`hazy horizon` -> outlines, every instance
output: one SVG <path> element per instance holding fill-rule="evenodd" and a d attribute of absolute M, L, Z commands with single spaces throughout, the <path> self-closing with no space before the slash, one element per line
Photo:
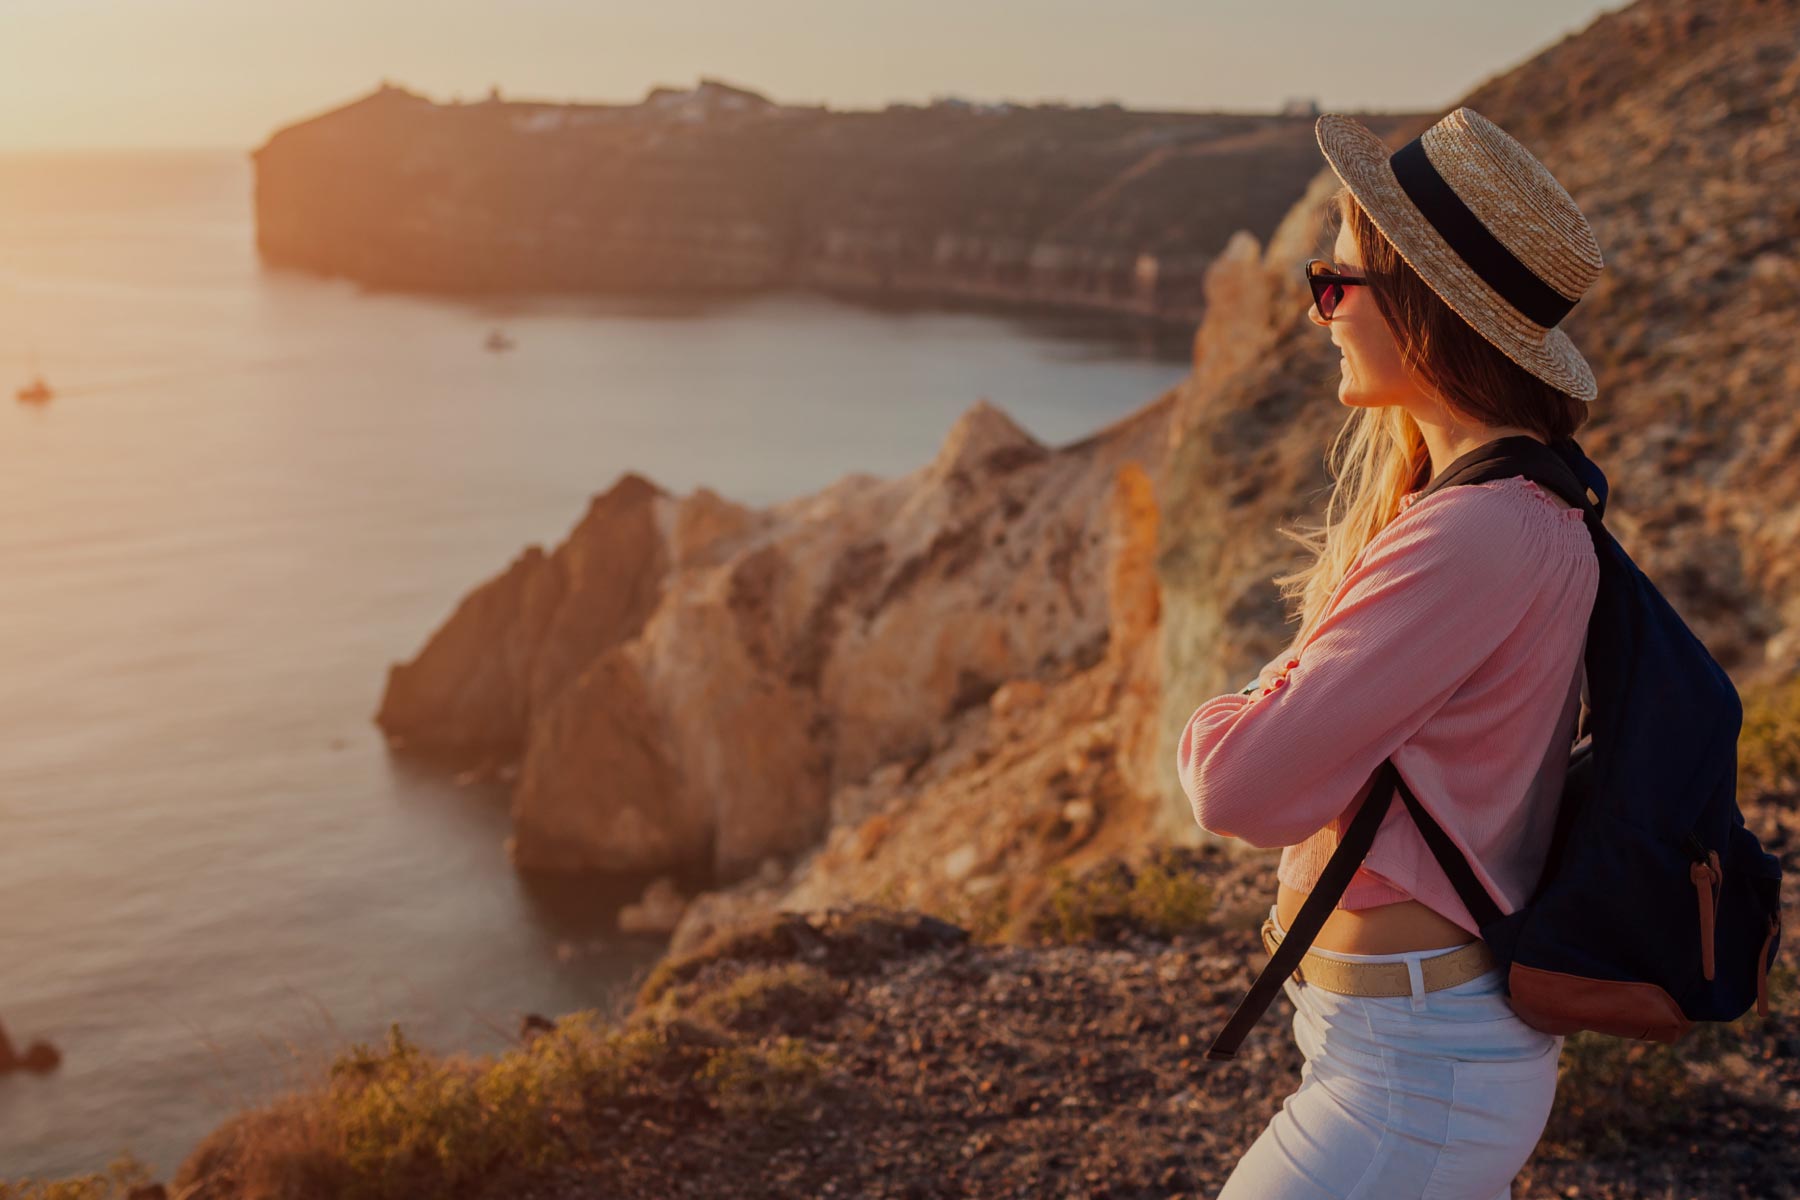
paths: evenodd
<path fill-rule="evenodd" d="M 1298 2 L 1243 6 L 1177 4 L 1174 0 L 1122 0 L 1105 11 L 1069 0 L 976 4 L 937 0 L 879 9 L 813 0 L 768 0 L 758 7 L 704 0 L 679 8 L 538 0 L 528 6 L 494 0 L 323 0 L 310 4 L 244 6 L 225 0 L 9 0 L 0 45 L 0 152 L 251 149 L 279 128 L 350 102 L 388 80 L 440 102 L 479 100 L 495 85 L 507 100 L 634 104 L 655 86 L 692 87 L 703 75 L 757 91 L 779 102 L 864 110 L 953 96 L 984 103 L 1119 103 L 1131 109 L 1268 112 L 1291 99 L 1314 99 L 1325 109 L 1438 109 L 1621 4 L 1524 0 L 1505 6 L 1369 0 L 1337 29 L 1329 21 L 1341 11 Z"/>

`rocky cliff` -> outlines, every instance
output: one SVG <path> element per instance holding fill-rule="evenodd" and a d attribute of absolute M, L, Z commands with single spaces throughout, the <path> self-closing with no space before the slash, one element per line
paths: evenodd
<path fill-rule="evenodd" d="M 815 846 L 831 828 L 859 821 L 906 782 L 948 773 L 967 759 L 946 753 L 970 724 L 984 719 L 996 688 L 1058 678 L 1102 661 L 1116 632 L 1145 627 L 1147 464 L 1163 452 L 1170 399 L 1070 446 L 1045 447 L 984 400 L 962 414 L 931 463 L 897 480 L 850 474 L 820 493 L 756 512 L 702 490 L 680 498 L 633 474 L 618 479 L 553 553 L 535 547 L 466 598 L 413 661 L 393 668 L 377 720 L 397 745 L 513 774 L 514 860 L 529 868 L 651 869 L 704 862 L 726 877 Z M 1118 530 L 1092 518 L 1113 509 Z"/>
<path fill-rule="evenodd" d="M 254 151 L 257 245 L 264 262 L 348 277 L 374 287 L 449 291 L 558 290 L 703 296 L 797 287 L 874 299 L 1100 309 L 1193 323 L 1205 267 L 1231 232 L 1247 228 L 1261 237 L 1317 169 L 1310 118 L 1299 116 L 1130 111 L 1117 106 L 975 104 L 952 100 L 863 111 L 787 105 L 704 78 L 694 90 L 655 89 L 639 104 L 555 104 L 502 100 L 441 104 L 390 84 L 346 106 L 281 129 Z M 1401 118 L 1369 116 L 1381 128 Z"/>

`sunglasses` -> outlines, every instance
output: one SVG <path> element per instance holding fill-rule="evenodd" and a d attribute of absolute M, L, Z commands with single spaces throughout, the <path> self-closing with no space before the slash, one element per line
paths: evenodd
<path fill-rule="evenodd" d="M 1314 304 L 1322 320 L 1330 321 L 1348 286 L 1367 285 L 1367 278 L 1337 273 L 1333 268 L 1334 264 L 1324 259 L 1315 258 L 1307 260 L 1303 269 L 1313 297 Z"/>

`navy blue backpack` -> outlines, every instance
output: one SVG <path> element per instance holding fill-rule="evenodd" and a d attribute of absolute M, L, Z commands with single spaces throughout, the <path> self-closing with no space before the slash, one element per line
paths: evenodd
<path fill-rule="evenodd" d="M 1585 653 L 1586 695 L 1546 863 L 1533 895 L 1514 913 L 1502 914 L 1455 845 L 1418 801 L 1390 758 L 1377 768 L 1375 784 L 1274 954 L 1205 1055 L 1228 1060 L 1296 967 L 1366 855 L 1396 789 L 1504 972 L 1509 1003 L 1521 1020 L 1547 1034 L 1589 1031 L 1636 1039 L 1675 1043 L 1697 1023 L 1734 1021 L 1754 1003 L 1767 1018 L 1767 972 L 1779 950 L 1781 864 L 1746 827 L 1736 799 L 1737 745 L 1743 706 L 1726 674 L 1602 524 L 1608 481 L 1571 437 L 1548 445 L 1523 435 L 1494 440 L 1459 457 L 1423 489 L 1420 499 L 1442 487 L 1524 475 L 1582 510 L 1601 568 Z"/>

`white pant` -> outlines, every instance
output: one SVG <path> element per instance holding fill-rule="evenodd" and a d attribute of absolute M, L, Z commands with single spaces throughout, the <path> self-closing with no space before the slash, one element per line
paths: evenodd
<path fill-rule="evenodd" d="M 1453 987 L 1425 992 L 1416 962 L 1454 947 L 1374 955 L 1319 951 L 1349 961 L 1410 963 L 1413 994 L 1396 997 L 1347 996 L 1287 978 L 1282 986 L 1295 1005 L 1294 1036 L 1305 1058 L 1300 1082 L 1237 1165 L 1217 1200 L 1511 1200 L 1511 1181 L 1536 1148 L 1554 1101 L 1563 1036 L 1536 1031 L 1511 1011 L 1500 967 Z"/>

